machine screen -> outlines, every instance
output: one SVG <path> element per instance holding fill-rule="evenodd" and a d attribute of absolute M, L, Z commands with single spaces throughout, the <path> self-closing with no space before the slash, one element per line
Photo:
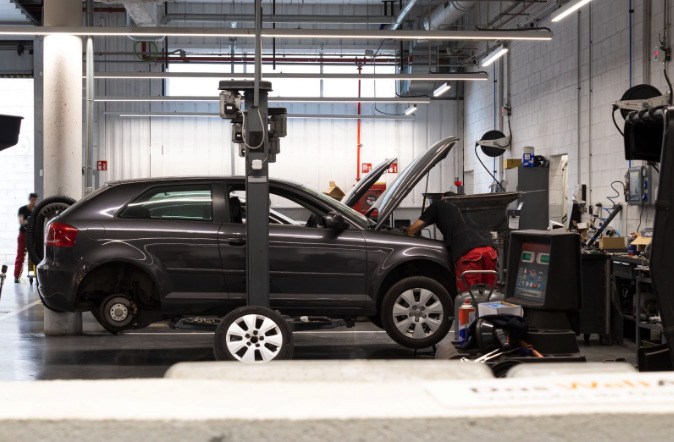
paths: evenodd
<path fill-rule="evenodd" d="M 524 243 L 522 246 L 521 258 L 519 263 L 514 296 L 517 298 L 540 302 L 544 302 L 547 283 L 550 255 L 550 244 L 538 244 Z"/>

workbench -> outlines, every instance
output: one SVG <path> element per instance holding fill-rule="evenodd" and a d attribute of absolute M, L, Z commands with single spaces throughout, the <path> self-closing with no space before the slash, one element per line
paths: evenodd
<path fill-rule="evenodd" d="M 641 347 L 642 343 L 641 335 L 643 330 L 662 332 L 661 322 L 648 321 L 648 315 L 645 321 L 642 317 L 642 299 L 645 294 L 653 292 L 649 261 L 645 258 L 620 254 L 611 255 L 612 268 L 611 277 L 613 289 L 613 299 L 618 309 L 618 315 L 622 320 L 618 324 L 628 328 L 623 330 L 623 335 L 631 336 L 630 327 L 633 327 L 637 353 Z"/>

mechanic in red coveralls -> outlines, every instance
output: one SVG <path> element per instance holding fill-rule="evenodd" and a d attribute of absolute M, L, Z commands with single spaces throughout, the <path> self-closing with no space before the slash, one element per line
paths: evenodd
<path fill-rule="evenodd" d="M 21 207 L 18 211 L 18 220 L 20 225 L 17 248 L 17 256 L 16 256 L 14 273 L 15 283 L 19 283 L 23 270 L 26 253 L 26 228 L 28 221 L 28 219 L 31 215 L 37 203 L 38 195 L 34 193 L 30 193 L 29 198 L 29 204 Z"/>
<path fill-rule="evenodd" d="M 466 223 L 458 207 L 445 200 L 444 197 L 457 195 L 452 192 L 446 192 L 441 200 L 431 204 L 423 213 L 420 218 L 407 229 L 408 235 L 415 236 L 426 226 L 435 224 L 442 233 L 444 238 L 444 242 L 455 265 L 455 271 L 457 279 L 457 288 L 461 291 L 466 291 L 467 289 L 461 280 L 461 274 L 468 270 L 498 270 L 498 255 L 491 237 L 490 233 L 477 231 Z M 481 283 L 492 285 L 496 280 L 496 275 L 486 274 L 469 274 L 464 277 L 470 286 Z"/>

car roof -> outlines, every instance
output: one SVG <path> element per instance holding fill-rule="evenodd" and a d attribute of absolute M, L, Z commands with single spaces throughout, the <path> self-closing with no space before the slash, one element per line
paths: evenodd
<path fill-rule="evenodd" d="M 127 184 L 150 183 L 176 183 L 202 181 L 227 180 L 245 180 L 245 176 L 238 175 L 236 176 L 191 176 L 169 177 L 163 177 L 141 178 L 134 179 L 109 181 L 104 184 L 108 186 L 114 186 Z M 293 181 L 270 178 L 270 182 L 290 185 L 296 187 L 303 187 L 303 185 Z"/>

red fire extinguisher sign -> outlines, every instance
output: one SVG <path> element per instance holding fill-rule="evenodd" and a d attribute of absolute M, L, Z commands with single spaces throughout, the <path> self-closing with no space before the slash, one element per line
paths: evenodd
<path fill-rule="evenodd" d="M 108 170 L 108 166 L 107 161 L 97 161 L 97 171 L 106 171 Z"/>
<path fill-rule="evenodd" d="M 372 163 L 362 163 L 361 168 L 361 173 L 369 173 L 372 169 Z"/>

